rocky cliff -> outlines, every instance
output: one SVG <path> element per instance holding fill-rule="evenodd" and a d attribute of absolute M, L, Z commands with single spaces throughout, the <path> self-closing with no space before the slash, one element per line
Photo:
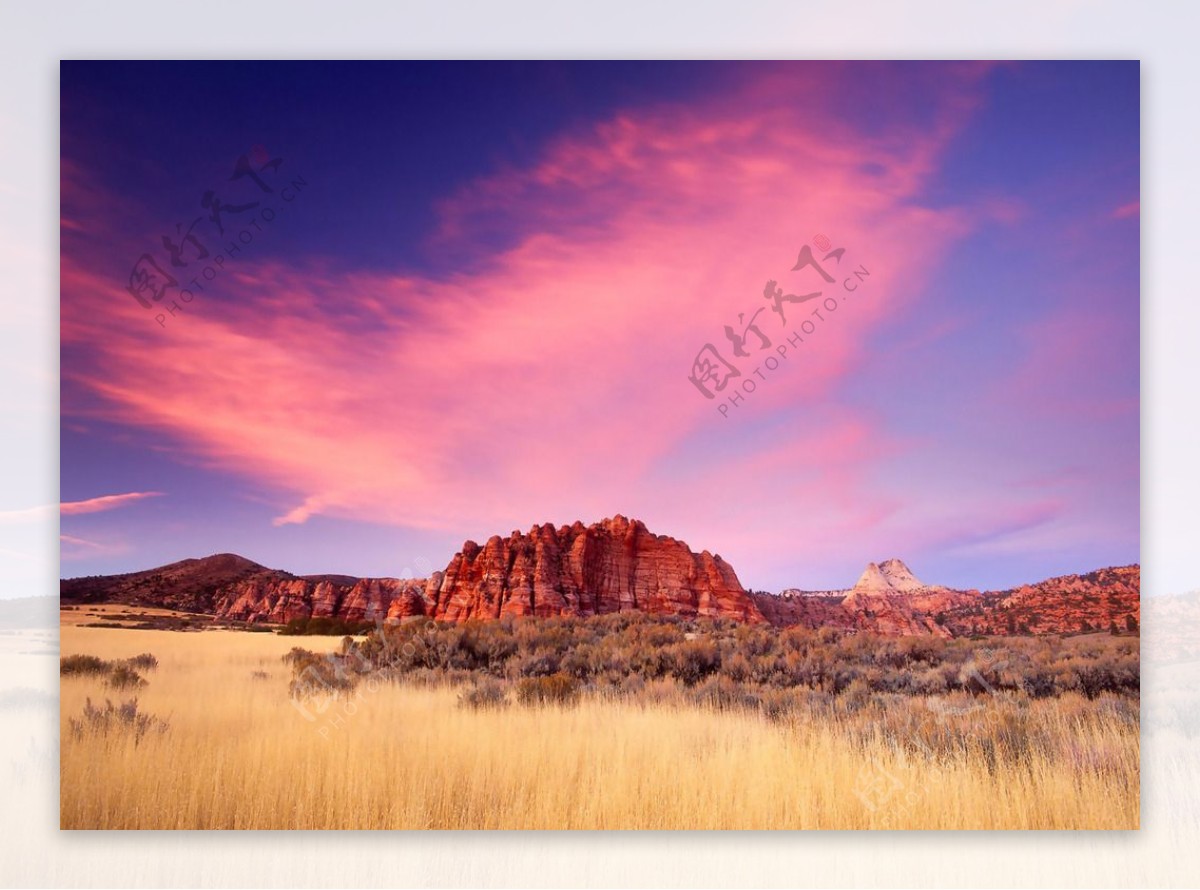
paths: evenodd
<path fill-rule="evenodd" d="M 959 590 L 921 582 L 901 560 L 890 559 L 880 563 L 869 563 L 854 586 L 845 590 L 812 592 L 789 590 L 780 595 L 754 594 L 755 602 L 768 621 L 777 626 L 832 627 L 890 635 L 932 635 L 942 637 L 976 635 L 1027 635 L 1116 630 L 1123 633 L 1138 629 L 1140 618 L 1140 567 L 1136 565 L 1102 569 L 1087 574 L 1062 576 L 1002 591 Z"/>
<path fill-rule="evenodd" d="M 513 532 L 508 538 L 492 537 L 482 546 L 468 540 L 451 561 L 439 582 L 426 588 L 429 613 L 436 619 L 453 621 L 510 616 L 592 615 L 625 611 L 641 611 L 659 615 L 723 617 L 752 622 L 765 620 L 728 563 L 706 551 L 696 554 L 684 542 L 650 532 L 642 522 L 618 516 L 593 525 L 535 526 L 527 533 Z"/>
<path fill-rule="evenodd" d="M 107 601 L 160 606 L 209 614 L 221 620 L 282 624 L 297 618 L 327 617 L 353 621 L 384 619 L 397 620 L 422 615 L 453 622 L 509 616 L 590 615 L 639 610 L 658 615 L 725 617 L 754 623 L 765 620 L 728 563 L 708 552 L 694 553 L 683 541 L 650 532 L 642 522 L 619 516 L 591 525 L 535 526 L 527 533 L 513 532 L 508 538 L 492 537 L 482 546 L 468 540 L 443 571 L 421 580 L 332 576 L 297 577 L 227 554 L 179 563 L 134 575 L 62 581 L 61 595 L 67 601 Z"/>
<path fill-rule="evenodd" d="M 281 624 L 297 618 L 336 618 L 348 621 L 363 621 L 393 619 L 425 614 L 424 593 L 427 581 L 389 578 L 351 579 L 354 583 L 339 583 L 327 580 L 292 577 L 277 578 L 276 573 L 265 573 L 221 588 L 214 597 L 213 617 L 227 620 Z"/>
<path fill-rule="evenodd" d="M 1140 623 L 1140 565 L 1107 568 L 1084 574 L 1060 576 L 1002 591 L 988 592 L 981 595 L 975 603 L 946 610 L 945 622 L 955 634 L 1038 634 L 1117 630 L 1121 632 L 1136 630 Z"/>

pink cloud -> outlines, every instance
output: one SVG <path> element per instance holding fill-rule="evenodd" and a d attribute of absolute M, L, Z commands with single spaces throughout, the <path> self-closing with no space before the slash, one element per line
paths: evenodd
<path fill-rule="evenodd" d="M 1113 211 L 1112 216 L 1117 219 L 1130 218 L 1140 216 L 1140 201 L 1132 201 L 1117 208 Z"/>
<path fill-rule="evenodd" d="M 819 536 L 885 522 L 892 505 L 854 500 L 875 460 L 895 447 L 872 418 L 834 410 L 832 395 L 863 361 L 868 334 L 912 305 L 942 254 L 972 223 L 964 212 L 921 207 L 913 199 L 973 102 L 970 70 L 927 85 L 934 118 L 926 127 L 896 125 L 864 137 L 842 123 L 846 111 L 828 106 L 829 84 L 815 75 L 799 84 L 770 73 L 700 107 L 664 106 L 624 113 L 556 140 L 526 169 L 506 170 L 469 184 L 443 201 L 430 245 L 471 245 L 478 260 L 450 276 L 333 272 L 316 259 L 299 268 L 246 260 L 223 274 L 221 303 L 200 296 L 160 329 L 106 268 L 64 248 L 62 340 L 80 359 L 64 365 L 64 413 L 156 430 L 179 444 L 178 459 L 241 474 L 280 492 L 277 524 L 300 523 L 317 514 L 459 530 L 477 536 L 536 521 L 653 513 L 673 535 L 713 499 L 712 482 L 730 467 L 704 455 L 711 441 L 737 442 L 727 423 L 759 424 L 799 404 L 833 415 L 832 426 L 788 431 L 799 445 L 778 451 L 749 442 L 737 457 L 738 487 L 765 491 L 819 453 L 822 475 L 805 486 L 790 478 L 786 491 L 831 500 L 836 514 Z M 821 231 L 872 267 L 871 295 L 844 308 L 731 422 L 723 420 L 686 380 L 695 353 L 706 341 L 725 345 L 721 328 L 761 306 L 764 281 L 801 286 L 790 270 L 799 247 Z M 696 475 L 664 490 L 661 475 L 681 455 L 698 455 Z M 729 513 L 748 522 L 743 540 L 781 516 L 740 508 Z M 776 344 L 789 332 L 766 311 L 759 318 Z M 478 245 L 500 230 L 512 246 L 486 254 Z M 721 542 L 734 538 L 736 519 L 722 519 Z M 64 201 L 76 187 L 64 179 Z"/>
<path fill-rule="evenodd" d="M 60 555 L 62 560 L 67 561 L 102 555 L 110 556 L 122 554 L 129 551 L 129 546 L 122 544 L 116 544 L 99 542 L 70 535 L 62 534 L 60 538 Z"/>
<path fill-rule="evenodd" d="M 60 503 L 60 515 L 75 515 L 99 512 L 120 508 L 147 498 L 161 496 L 163 492 L 152 491 L 148 492 L 135 492 L 97 497 L 81 501 Z"/>
<path fill-rule="evenodd" d="M 60 535 L 60 542 L 66 544 L 78 546 L 82 548 L 89 548 L 94 549 L 103 547 L 104 546 L 96 542 L 68 535 Z"/>

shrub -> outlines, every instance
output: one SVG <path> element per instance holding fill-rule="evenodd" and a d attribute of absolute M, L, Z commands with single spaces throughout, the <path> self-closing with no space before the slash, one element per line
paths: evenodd
<path fill-rule="evenodd" d="M 157 658 L 153 654 L 147 653 L 143 653 L 128 659 L 125 659 L 123 663 L 129 667 L 138 670 L 152 670 L 156 669 L 159 663 Z"/>
<path fill-rule="evenodd" d="M 325 617 L 301 617 L 289 620 L 286 625 L 278 630 L 278 634 L 286 636 L 305 635 L 333 636 L 356 635 L 366 634 L 375 628 L 371 621 L 349 621 Z"/>
<path fill-rule="evenodd" d="M 721 664 L 720 654 L 716 646 L 709 640 L 689 640 L 672 647 L 671 654 L 673 666 L 672 671 L 674 676 L 689 686 L 694 685 L 704 678 L 718 670 Z"/>
<path fill-rule="evenodd" d="M 780 697 L 776 712 L 844 697 L 844 706 L 857 707 L 885 696 L 938 696 L 956 692 L 984 694 L 1009 690 L 1031 696 L 1138 694 L 1138 640 L 1133 636 L 1008 638 L 1001 643 L 987 639 L 892 638 L 825 627 L 815 631 L 801 627 L 781 629 L 696 618 L 669 618 L 625 613 L 584 618 L 562 617 L 447 624 L 424 619 L 379 628 L 362 640 L 343 641 L 340 655 L 320 656 L 296 647 L 284 660 L 299 674 L 307 667 L 316 680 L 337 688 L 372 668 L 424 684 L 475 685 L 484 677 L 508 679 L 518 702 L 556 701 L 551 689 L 561 674 L 573 680 L 575 694 L 585 688 L 623 697 L 633 694 L 695 700 L 692 690 L 704 686 L 703 695 L 723 701 L 731 690 L 727 685 L 705 686 L 709 679 L 718 676 L 742 687 L 741 694 L 764 703 L 770 689 L 796 694 Z M 522 682 L 534 679 L 550 680 L 542 684 Z"/>
<path fill-rule="evenodd" d="M 798 706 L 798 696 L 803 694 L 791 689 L 784 689 L 766 688 L 759 694 L 759 707 L 763 716 L 772 721 L 779 721 L 784 719 L 792 713 Z"/>
<path fill-rule="evenodd" d="M 577 699 L 579 691 L 578 681 L 569 675 L 561 672 L 547 676 L 525 677 L 518 682 L 516 692 L 518 701 L 525 705 L 542 704 L 571 704 Z"/>
<path fill-rule="evenodd" d="M 134 670 L 125 663 L 114 666 L 107 679 L 108 685 L 117 689 L 134 688 L 146 685 L 146 681 Z"/>
<path fill-rule="evenodd" d="M 936 668 L 928 668 L 912 678 L 912 688 L 915 693 L 922 695 L 939 695 L 945 693 L 948 688 L 948 682 L 944 672 Z"/>
<path fill-rule="evenodd" d="M 294 666 L 301 663 L 317 657 L 312 651 L 304 649 L 301 647 L 294 647 L 280 659 L 286 664 Z"/>
<path fill-rule="evenodd" d="M 718 710 L 728 710 L 759 707 L 759 698 L 745 686 L 725 676 L 715 675 L 695 686 L 692 694 L 693 700 L 699 704 Z"/>
<path fill-rule="evenodd" d="M 866 707 L 873 699 L 870 686 L 863 678 L 855 678 L 848 683 L 840 693 L 843 697 L 848 710 L 854 712 Z"/>
<path fill-rule="evenodd" d="M 753 668 L 750 661 L 741 651 L 737 651 L 727 658 L 722 658 L 722 674 L 735 682 L 742 683 L 748 681 L 753 676 Z"/>
<path fill-rule="evenodd" d="M 60 676 L 81 675 L 91 675 L 107 673 L 111 668 L 111 663 L 92 655 L 79 654 L 60 658 Z"/>
<path fill-rule="evenodd" d="M 562 660 L 557 653 L 549 651 L 538 651 L 536 654 L 532 653 L 520 659 L 516 663 L 517 675 L 525 677 L 546 677 L 561 673 Z"/>
<path fill-rule="evenodd" d="M 501 708 L 508 705 L 506 685 L 494 679 L 485 677 L 470 688 L 463 691 L 458 698 L 459 706 L 476 710 Z"/>
<path fill-rule="evenodd" d="M 82 718 L 71 718 L 69 727 L 77 739 L 87 734 L 107 735 L 112 732 L 129 732 L 133 734 L 136 744 L 149 731 L 164 732 L 169 728 L 167 722 L 154 716 L 139 712 L 136 697 L 115 707 L 111 700 L 107 700 L 103 708 L 95 707 L 90 698 L 87 698 Z"/>
<path fill-rule="evenodd" d="M 348 659 L 330 655 L 322 656 L 299 647 L 295 647 L 281 659 L 292 667 L 293 677 L 289 685 L 289 694 L 296 699 L 303 699 L 318 695 L 332 694 L 337 695 L 355 688 L 358 679 L 348 663 Z"/>

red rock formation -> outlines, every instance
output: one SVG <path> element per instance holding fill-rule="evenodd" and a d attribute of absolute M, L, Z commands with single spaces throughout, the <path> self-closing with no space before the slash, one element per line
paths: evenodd
<path fill-rule="evenodd" d="M 816 628 L 825 626 L 864 631 L 885 635 L 931 635 L 948 638 L 952 632 L 934 617 L 947 608 L 976 602 L 979 595 L 923 584 L 900 559 L 890 559 L 880 563 L 869 563 L 854 586 L 848 590 L 811 592 L 791 590 L 779 596 L 764 594 L 756 596 L 756 602 L 771 623 L 781 626 L 799 625 Z"/>
<path fill-rule="evenodd" d="M 213 615 L 218 619 L 249 622 L 282 624 L 297 618 L 333 618 L 348 621 L 396 620 L 426 614 L 424 595 L 427 580 L 380 578 L 359 579 L 351 585 L 293 577 L 279 577 L 277 573 L 265 573 L 248 580 L 234 583 L 218 591 L 214 598 Z"/>
<path fill-rule="evenodd" d="M 425 580 L 385 578 L 364 578 L 357 581 L 344 597 L 337 617 L 347 621 L 384 620 L 392 609 L 400 602 L 409 603 L 407 614 L 424 615 L 422 594 L 425 586 Z M 412 606 L 413 599 L 420 605 Z"/>
<path fill-rule="evenodd" d="M 218 590 L 214 598 L 214 616 L 223 619 L 251 622 L 282 623 L 298 618 L 338 616 L 340 601 L 346 589 L 330 582 L 319 582 L 297 577 L 280 577 L 275 573 L 265 573 L 244 581 L 238 582 Z"/>
<path fill-rule="evenodd" d="M 1134 566 L 1102 569 L 1085 575 L 1063 576 L 1009 590 L 983 593 L 926 585 L 917 579 L 903 562 L 894 559 L 878 564 L 870 563 L 854 587 L 844 591 L 824 591 L 813 595 L 795 589 L 779 596 L 759 594 L 754 597 L 762 613 L 776 626 L 802 625 L 810 627 L 833 626 L 889 635 L 930 634 L 943 637 L 978 634 L 993 635 L 1060 633 L 1109 630 L 1114 625 L 1121 633 L 1137 627 L 1139 620 L 1140 567 Z"/>
<path fill-rule="evenodd" d="M 779 595 L 757 592 L 751 595 L 767 622 L 777 627 L 800 626 L 815 628 L 829 626 L 844 629 L 854 629 L 854 616 L 841 606 L 845 594 L 831 596 L 784 593 Z"/>
<path fill-rule="evenodd" d="M 961 608 L 949 611 L 947 622 L 957 634 L 1021 634 L 1076 633 L 1084 631 L 1106 631 L 1115 626 L 1120 633 L 1137 627 L 1140 622 L 1140 565 L 1102 569 L 1082 575 L 1066 575 L 1004 591 L 984 593 L 975 608 Z"/>
<path fill-rule="evenodd" d="M 932 617 L 915 608 L 911 596 L 894 592 L 853 590 L 841 604 L 842 609 L 852 616 L 853 625 L 858 629 L 891 636 L 903 636 L 927 634 L 947 638 L 951 636 L 950 631 L 937 623 Z"/>
<path fill-rule="evenodd" d="M 426 596 L 433 618 L 452 621 L 510 616 L 590 615 L 636 610 L 661 615 L 725 617 L 754 622 L 765 620 L 751 598 L 742 587 L 730 565 L 705 551 L 696 555 L 681 541 L 649 532 L 643 523 L 618 516 L 587 527 L 578 522 L 571 526 L 535 525 L 526 535 L 514 531 L 506 540 L 494 535 L 483 547 L 469 540 L 450 562 L 440 582 L 427 589 Z"/>
<path fill-rule="evenodd" d="M 693 552 L 681 541 L 650 533 L 642 523 L 619 516 L 591 526 L 534 526 L 528 533 L 492 538 L 482 547 L 468 540 L 443 573 L 435 572 L 429 580 L 359 579 L 342 576 L 297 577 L 230 554 L 187 560 L 143 572 L 62 581 L 61 596 L 67 602 L 113 602 L 164 607 L 210 615 L 219 620 L 282 624 L 296 618 L 327 617 L 351 621 L 400 620 L 422 615 L 448 621 L 516 616 L 589 615 L 635 610 L 657 615 L 724 617 L 779 626 L 833 627 L 892 635 L 1042 634 L 1135 629 L 1140 622 L 1140 568 L 1135 565 L 1055 578 L 1005 591 L 982 593 L 925 585 L 898 559 L 868 565 L 855 587 L 841 591 L 788 591 L 778 595 L 745 592 L 732 568 L 718 556 Z"/>

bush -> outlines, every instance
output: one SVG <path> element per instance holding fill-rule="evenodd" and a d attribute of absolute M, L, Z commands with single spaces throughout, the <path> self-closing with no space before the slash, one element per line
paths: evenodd
<path fill-rule="evenodd" d="M 287 636 L 298 635 L 303 635 L 308 625 L 308 619 L 304 618 L 297 618 L 288 621 L 286 625 L 278 630 L 278 634 Z"/>
<path fill-rule="evenodd" d="M 744 686 L 725 676 L 711 676 L 693 689 L 692 698 L 697 703 L 718 710 L 728 710 L 759 707 L 759 698 Z"/>
<path fill-rule="evenodd" d="M 569 675 L 561 672 L 548 676 L 527 677 L 518 681 L 516 693 L 518 701 L 526 705 L 549 704 L 570 704 L 577 700 L 579 692 L 579 685 L 577 680 Z"/>
<path fill-rule="evenodd" d="M 126 664 L 119 664 L 112 669 L 107 679 L 108 686 L 118 689 L 135 688 L 146 685 L 146 681 L 134 670 Z"/>
<path fill-rule="evenodd" d="M 718 670 L 721 664 L 720 654 L 716 646 L 710 640 L 689 640 L 674 646 L 671 651 L 673 667 L 672 672 L 674 676 L 689 686 L 694 685 L 704 678 Z"/>
<path fill-rule="evenodd" d="M 73 718 L 69 721 L 71 730 L 77 739 L 87 734 L 107 735 L 112 732 L 128 732 L 132 734 L 136 744 L 149 731 L 164 732 L 169 728 L 167 722 L 156 717 L 139 712 L 136 698 L 114 706 L 111 700 L 107 700 L 104 708 L 96 708 L 88 697 L 82 718 Z"/>
<path fill-rule="evenodd" d="M 354 689 L 358 679 L 347 658 L 340 658 L 334 655 L 320 655 L 298 647 L 294 647 L 281 659 L 292 667 L 293 677 L 289 685 L 289 694 L 297 700 L 327 694 L 339 695 Z"/>
<path fill-rule="evenodd" d="M 764 690 L 760 696 L 759 705 L 761 712 L 768 720 L 777 721 L 784 719 L 797 707 L 796 690 L 771 689 L 769 688 Z"/>
<path fill-rule="evenodd" d="M 153 654 L 147 653 L 143 653 L 123 661 L 125 665 L 136 670 L 152 670 L 156 669 L 159 663 L 157 659 Z"/>
<path fill-rule="evenodd" d="M 1112 694 L 1138 696 L 1138 639 L 1132 636 L 1006 638 L 1002 643 L 988 638 L 883 637 L 868 633 L 847 633 L 834 628 L 776 628 L 700 618 L 668 618 L 627 613 L 589 617 L 530 618 L 448 624 L 426 619 L 383 627 L 358 640 L 343 641 L 339 655 L 318 656 L 297 647 L 285 658 L 298 673 L 313 664 L 316 678 L 336 687 L 371 669 L 425 684 L 477 685 L 485 678 L 508 680 L 518 702 L 571 701 L 585 690 L 622 697 L 664 695 L 675 701 L 696 701 L 695 692 L 720 708 L 741 697 L 747 706 L 775 716 L 839 697 L 845 707 L 860 708 L 903 697 L 1012 692 L 1035 697 Z M 714 677 L 730 683 L 709 684 Z"/>
<path fill-rule="evenodd" d="M 286 664 L 293 666 L 318 657 L 314 652 L 298 647 L 293 647 L 289 652 L 282 656 L 281 660 Z"/>
<path fill-rule="evenodd" d="M 504 684 L 494 679 L 484 677 L 473 686 L 459 694 L 458 701 L 459 706 L 476 710 L 501 708 L 508 705 L 507 690 Z"/>
<path fill-rule="evenodd" d="M 110 663 L 92 655 L 79 654 L 60 658 L 60 676 L 83 675 L 93 675 L 107 673 L 111 668 Z"/>
<path fill-rule="evenodd" d="M 376 627 L 371 621 L 349 621 L 324 617 L 301 617 L 292 619 L 283 627 L 278 630 L 278 634 L 287 636 L 304 635 L 333 636 L 360 635 L 367 634 Z"/>

